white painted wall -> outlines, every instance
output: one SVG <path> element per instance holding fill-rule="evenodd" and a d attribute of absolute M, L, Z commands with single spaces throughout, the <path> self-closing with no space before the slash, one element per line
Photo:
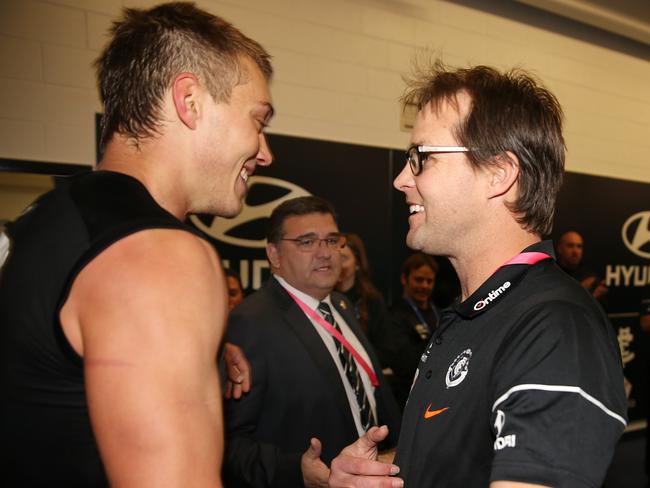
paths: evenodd
<path fill-rule="evenodd" d="M 577 172 L 650 182 L 650 63 L 645 60 L 456 4 L 432 0 L 197 0 L 196 4 L 232 22 L 250 36 L 261 42 L 273 55 L 276 74 L 272 90 L 278 112 L 269 132 L 376 146 L 399 148 L 406 146 L 408 135 L 399 129 L 400 109 L 397 99 L 403 88 L 401 75 L 407 73 L 416 48 L 426 47 L 440 51 L 447 62 L 462 65 L 480 63 L 505 68 L 518 65 L 533 71 L 557 94 L 567 113 L 568 170 Z M 92 63 L 105 40 L 107 28 L 123 6 L 150 6 L 154 1 L 86 0 L 0 0 L 0 157 L 86 164 L 94 163 L 94 113 L 102 110 L 96 93 Z"/>

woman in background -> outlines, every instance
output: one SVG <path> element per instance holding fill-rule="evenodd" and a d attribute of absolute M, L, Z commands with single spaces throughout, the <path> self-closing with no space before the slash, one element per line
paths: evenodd
<path fill-rule="evenodd" d="M 354 306 L 355 315 L 364 332 L 375 349 L 382 367 L 389 363 L 394 354 L 389 347 L 389 332 L 390 323 L 388 311 L 382 295 L 370 278 L 370 268 L 363 241 L 357 234 L 349 233 L 346 237 L 346 245 L 341 251 L 341 273 L 335 289 L 346 296 Z M 384 375 L 390 383 L 392 371 L 384 369 Z"/>

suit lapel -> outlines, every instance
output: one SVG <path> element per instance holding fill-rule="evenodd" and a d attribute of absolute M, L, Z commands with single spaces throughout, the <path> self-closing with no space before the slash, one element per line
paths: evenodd
<path fill-rule="evenodd" d="M 283 310 L 283 319 L 288 329 L 296 335 L 309 353 L 321 374 L 325 377 L 329 390 L 335 396 L 342 413 L 346 412 L 345 417 L 349 419 L 351 429 L 356 430 L 350 409 L 350 405 L 337 367 L 333 362 L 333 358 L 317 332 L 311 322 L 275 278 L 271 278 L 269 285 L 276 301 Z"/>
<path fill-rule="evenodd" d="M 351 330 L 356 336 L 359 341 L 362 345 L 371 361 L 372 365 L 371 365 L 376 374 L 382 369 L 378 367 L 378 363 L 375 358 L 374 351 L 365 334 L 362 330 L 355 316 L 352 314 L 350 304 L 345 300 L 343 296 L 337 293 L 332 293 L 331 300 L 338 312 L 344 319 Z"/>

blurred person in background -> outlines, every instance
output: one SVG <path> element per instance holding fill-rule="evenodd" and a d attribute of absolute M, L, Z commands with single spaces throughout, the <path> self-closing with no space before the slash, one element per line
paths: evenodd
<path fill-rule="evenodd" d="M 239 274 L 235 271 L 229 268 L 225 269 L 227 290 L 228 292 L 228 310 L 231 311 L 237 305 L 242 302 L 244 298 L 244 294 Z"/>
<path fill-rule="evenodd" d="M 338 292 L 343 293 L 354 306 L 354 313 L 364 332 L 376 350 L 381 364 L 384 369 L 387 362 L 385 338 L 390 326 L 389 315 L 383 296 L 371 280 L 371 270 L 364 244 L 359 235 L 349 232 L 346 236 L 346 245 L 341 251 L 341 273 L 335 288 Z M 388 373 L 389 377 L 391 372 L 385 370 L 384 374 Z"/>
<path fill-rule="evenodd" d="M 584 241 L 581 235 L 575 231 L 567 231 L 560 236 L 557 245 L 557 262 L 561 269 L 578 281 L 582 286 L 590 292 L 595 299 L 602 303 L 609 290 L 604 280 L 600 278 L 596 272 L 583 264 Z"/>
<path fill-rule="evenodd" d="M 389 365 L 394 375 L 394 392 L 397 401 L 402 409 L 405 405 L 419 360 L 439 322 L 439 312 L 432 300 L 432 296 L 439 267 L 434 258 L 418 251 L 405 260 L 402 266 L 400 278 L 403 288 L 403 295 L 390 309 L 391 321 L 390 342 L 395 351 Z"/>

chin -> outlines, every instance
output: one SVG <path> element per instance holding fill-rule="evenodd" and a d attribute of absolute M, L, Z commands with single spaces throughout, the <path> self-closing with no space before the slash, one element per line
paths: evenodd
<path fill-rule="evenodd" d="M 408 247 L 415 251 L 419 251 L 422 250 L 422 246 L 421 246 L 417 235 L 415 231 L 409 231 L 406 237 L 406 243 Z"/>
<path fill-rule="evenodd" d="M 237 200 L 225 205 L 222 205 L 221 208 L 216 211 L 216 215 L 226 218 L 233 218 L 239 215 L 243 208 L 243 204 L 242 200 Z"/>

